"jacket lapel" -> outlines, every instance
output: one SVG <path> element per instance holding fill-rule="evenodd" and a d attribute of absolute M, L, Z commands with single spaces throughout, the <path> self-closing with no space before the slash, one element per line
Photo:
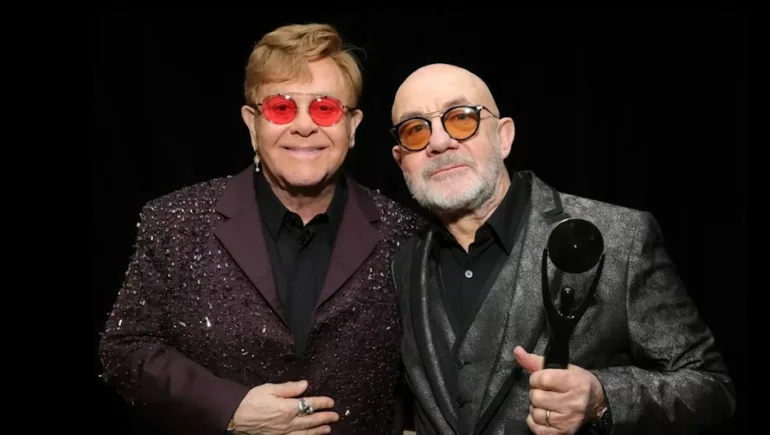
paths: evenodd
<path fill-rule="evenodd" d="M 216 206 L 216 210 L 228 219 L 215 230 L 215 235 L 226 249 L 280 319 L 288 326 L 276 288 L 273 274 L 266 247 L 257 203 L 253 183 L 253 175 L 254 165 L 231 178 Z"/>
<path fill-rule="evenodd" d="M 513 356 L 513 349 L 519 345 L 529 352 L 533 352 L 544 330 L 545 324 L 545 316 L 542 298 L 541 266 L 543 253 L 551 230 L 556 223 L 567 217 L 564 213 L 557 192 L 531 174 L 531 208 L 526 225 L 517 244 L 523 243 L 520 256 L 505 326 L 502 338 L 495 341 L 498 358 L 484 393 L 481 412 L 476 429 L 478 434 L 486 426 L 518 377 L 520 369 Z M 554 276 L 554 266 L 549 261 L 548 272 L 551 280 Z M 513 268 L 506 267 L 503 272 L 513 272 Z"/>
<path fill-rule="evenodd" d="M 339 290 L 346 281 L 350 279 L 372 252 L 380 240 L 379 230 L 372 224 L 380 220 L 379 212 L 373 200 L 355 181 L 348 177 L 346 181 L 349 188 L 349 193 L 347 203 L 337 235 L 331 256 L 329 267 L 321 294 L 316 307 L 320 306 Z"/>
<path fill-rule="evenodd" d="M 435 231 L 429 230 L 426 234 L 425 241 L 421 244 L 417 244 L 413 258 L 416 264 L 411 265 L 410 290 L 410 298 L 411 319 L 414 324 L 415 338 L 423 369 L 438 407 L 448 423 L 456 433 L 460 433 L 454 399 L 447 383 L 452 381 L 446 378 L 441 362 L 443 358 L 447 357 L 455 340 L 455 335 L 443 303 L 439 295 L 438 285 L 440 278 L 435 262 L 431 254 L 435 236 Z M 449 347 L 440 345 L 444 342 L 449 343 Z"/>
<path fill-rule="evenodd" d="M 508 310 L 515 295 L 513 290 L 520 263 L 521 243 L 523 231 L 519 231 L 519 235 L 510 255 L 500 269 L 487 297 L 480 308 L 460 345 L 458 355 L 462 358 L 469 357 L 474 362 L 463 369 L 468 379 L 489 379 L 493 374 L 496 367 L 499 367 L 499 359 L 502 358 L 501 349 L 503 338 L 508 332 L 506 325 L 510 325 L 510 316 L 519 314 Z M 478 417 L 488 401 L 482 401 L 490 392 L 488 388 L 475 388 L 471 402 L 477 406 L 474 417 Z"/>
<path fill-rule="evenodd" d="M 229 182 L 216 206 L 216 211 L 228 219 L 215 230 L 216 236 L 281 320 L 288 326 L 277 291 L 260 221 L 260 217 L 253 184 L 254 165 L 250 165 L 247 169 L 236 175 Z M 373 251 L 380 239 L 379 231 L 373 224 L 379 220 L 379 213 L 375 203 L 355 181 L 348 177 L 349 196 L 331 256 L 329 267 L 317 306 L 329 299 L 350 278 Z"/>

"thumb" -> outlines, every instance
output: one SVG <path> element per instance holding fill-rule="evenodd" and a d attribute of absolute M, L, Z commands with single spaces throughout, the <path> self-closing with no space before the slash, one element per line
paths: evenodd
<path fill-rule="evenodd" d="M 282 398 L 288 398 L 295 397 L 301 395 L 305 391 L 308 386 L 308 382 L 304 380 L 296 382 L 289 382 L 278 384 L 274 384 L 270 390 L 269 393 Z"/>
<path fill-rule="evenodd" d="M 514 350 L 514 357 L 519 365 L 525 370 L 529 371 L 531 373 L 541 370 L 543 366 L 543 357 L 535 354 L 531 354 L 525 351 L 523 347 L 517 346 Z"/>

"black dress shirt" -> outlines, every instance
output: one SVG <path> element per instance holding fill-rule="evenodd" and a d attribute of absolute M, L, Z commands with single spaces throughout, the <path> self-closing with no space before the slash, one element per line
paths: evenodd
<path fill-rule="evenodd" d="M 453 236 L 443 225 L 439 225 L 438 237 L 434 247 L 440 266 L 441 287 L 447 311 L 459 341 L 465 334 L 513 248 L 519 227 L 526 218 L 525 213 L 528 209 L 529 195 L 529 185 L 515 174 L 511 180 L 511 184 L 502 201 L 486 222 L 476 231 L 474 241 L 466 252 Z"/>
<path fill-rule="evenodd" d="M 329 207 L 326 212 L 315 216 L 308 224 L 304 225 L 299 215 L 288 210 L 280 201 L 261 172 L 255 172 L 255 188 L 267 247 L 278 293 L 283 305 L 285 316 L 294 335 L 296 357 L 301 358 L 304 353 L 311 327 L 316 305 L 323 287 L 330 260 L 336 234 L 340 224 L 347 200 L 347 187 L 342 176 Z"/>

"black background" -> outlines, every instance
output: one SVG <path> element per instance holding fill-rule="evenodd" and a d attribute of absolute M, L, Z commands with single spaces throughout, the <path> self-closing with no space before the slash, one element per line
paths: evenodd
<path fill-rule="evenodd" d="M 747 279 L 747 152 L 748 22 L 745 10 L 564 9 L 472 9 L 443 2 L 422 10 L 407 5 L 387 10 L 363 10 L 359 4 L 343 10 L 295 8 L 283 10 L 252 9 L 118 10 L 98 14 L 94 22 L 93 171 L 94 206 L 93 263 L 93 388 L 100 414 L 109 421 L 112 434 L 128 419 L 127 407 L 98 381 L 97 339 L 120 284 L 131 252 L 139 208 L 149 199 L 195 182 L 240 171 L 253 155 L 241 117 L 243 69 L 252 46 L 263 34 L 280 25 L 298 22 L 325 22 L 335 25 L 349 42 L 361 48 L 365 85 L 361 106 L 365 116 L 346 167 L 357 180 L 414 207 L 391 155 L 390 110 L 396 86 L 415 68 L 431 62 L 449 62 L 471 69 L 488 83 L 504 116 L 512 116 L 517 127 L 513 150 L 507 162 L 510 169 L 529 169 L 560 190 L 652 212 L 662 226 L 670 251 L 697 306 L 712 329 L 738 387 L 738 410 L 724 433 L 730 433 L 743 424 L 746 413 L 748 360 L 745 355 Z"/>

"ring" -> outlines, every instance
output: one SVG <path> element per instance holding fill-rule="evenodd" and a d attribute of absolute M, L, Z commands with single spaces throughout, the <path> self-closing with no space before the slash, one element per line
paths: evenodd
<path fill-rule="evenodd" d="M 550 420 L 550 418 L 551 410 L 546 410 L 545 423 L 547 427 L 551 427 Z"/>
<path fill-rule="evenodd" d="M 298 407 L 299 405 L 298 416 L 304 416 L 312 414 L 314 412 L 312 407 L 302 398 L 301 399 L 300 397 Z"/>

